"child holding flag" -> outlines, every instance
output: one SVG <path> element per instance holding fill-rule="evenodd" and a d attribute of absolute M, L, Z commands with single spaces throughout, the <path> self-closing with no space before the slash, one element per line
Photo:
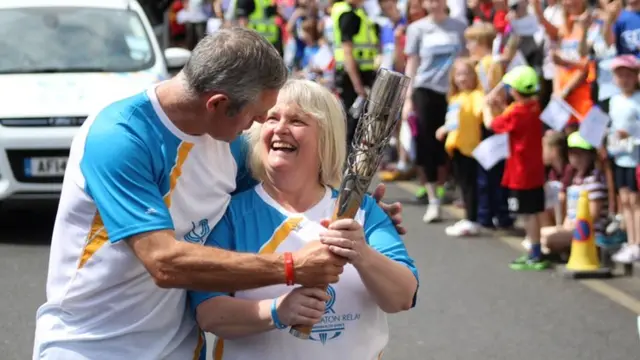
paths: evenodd
<path fill-rule="evenodd" d="M 498 229 L 510 229 L 513 225 L 513 220 L 509 213 L 507 203 L 507 192 L 501 185 L 501 181 L 504 171 L 504 161 L 500 161 L 492 168 L 487 170 L 478 164 L 477 169 L 477 184 L 478 198 L 477 221 L 483 228 L 494 229 L 497 225 Z M 490 23 L 477 23 L 465 30 L 466 46 L 470 56 L 477 64 L 476 69 L 479 84 L 484 93 L 488 93 L 498 85 L 504 73 L 502 59 L 494 59 L 492 52 L 492 46 L 496 37 L 496 31 Z M 481 127 L 481 141 L 494 134 L 488 129 Z"/>
<path fill-rule="evenodd" d="M 541 111 L 537 96 L 539 89 L 539 82 L 537 72 L 530 66 L 520 66 L 514 68 L 504 76 L 502 81 L 503 85 L 498 87 L 488 95 L 487 100 L 489 107 L 485 108 L 484 115 L 485 126 L 491 129 L 496 133 L 507 133 L 509 137 L 510 156 L 506 161 L 502 185 L 509 189 L 510 193 L 508 201 L 510 211 L 523 217 L 527 237 L 531 244 L 529 254 L 522 256 L 511 263 L 510 267 L 515 270 L 542 270 L 549 267 L 549 263 L 542 254 L 540 240 L 540 218 L 545 209 L 545 196 L 544 192 L 545 172 L 543 161 L 542 138 L 543 128 L 540 118 Z M 494 119 L 493 110 L 500 105 L 497 99 L 497 94 L 505 88 L 509 97 L 513 98 L 513 103 Z"/>
<path fill-rule="evenodd" d="M 448 109 L 446 123 L 436 131 L 436 137 L 439 141 L 443 141 L 446 135 L 445 149 L 452 159 L 453 172 L 456 182 L 461 187 L 466 213 L 466 217 L 453 225 L 446 228 L 445 233 L 449 236 L 458 237 L 479 235 L 480 227 L 477 223 L 478 198 L 477 185 L 477 174 L 478 164 L 472 155 L 473 150 L 480 143 L 484 103 L 484 93 L 479 87 L 479 82 L 474 68 L 476 63 L 469 58 L 458 58 L 454 63 L 450 76 L 450 82 L 448 98 Z"/>

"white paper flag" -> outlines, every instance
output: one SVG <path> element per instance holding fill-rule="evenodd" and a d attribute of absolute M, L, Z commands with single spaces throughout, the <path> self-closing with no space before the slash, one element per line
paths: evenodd
<path fill-rule="evenodd" d="M 540 25 L 537 20 L 537 18 L 533 15 L 529 15 L 519 19 L 515 19 L 510 21 L 510 25 L 512 28 L 514 33 L 521 36 L 532 36 L 537 33 L 540 29 Z"/>
<path fill-rule="evenodd" d="M 609 116 L 605 113 L 597 106 L 593 106 L 586 116 L 585 116 L 580 125 L 579 132 L 582 137 L 593 146 L 597 148 L 602 145 L 602 141 L 607 131 L 609 120 Z"/>
<path fill-rule="evenodd" d="M 452 131 L 458 129 L 459 125 L 460 105 L 461 104 L 457 104 L 453 103 L 455 104 L 450 104 L 447 111 L 445 121 L 445 127 L 448 131 Z"/>
<path fill-rule="evenodd" d="M 477 160 L 484 169 L 489 170 L 500 161 L 509 157 L 510 155 L 508 134 L 504 133 L 491 136 L 484 140 L 476 147 L 472 153 L 473 157 Z"/>
<path fill-rule="evenodd" d="M 549 181 L 544 185 L 545 197 L 545 209 L 552 209 L 560 203 L 559 198 L 560 191 L 562 190 L 562 183 L 558 181 Z"/>
<path fill-rule="evenodd" d="M 328 46 L 322 46 L 314 56 L 313 55 L 312 62 L 313 66 L 326 71 L 329 67 L 333 59 L 333 55 L 331 51 Z"/>
<path fill-rule="evenodd" d="M 575 112 L 570 105 L 566 103 L 563 99 L 552 97 L 547 106 L 542 113 L 540 117 L 542 121 L 548 125 L 556 131 L 562 131 L 569 120 L 573 112 Z"/>

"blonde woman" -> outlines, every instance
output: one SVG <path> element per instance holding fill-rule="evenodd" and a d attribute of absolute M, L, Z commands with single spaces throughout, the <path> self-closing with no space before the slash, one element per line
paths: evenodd
<path fill-rule="evenodd" d="M 326 292 L 320 289 L 282 286 L 273 286 L 231 293 L 190 292 L 190 301 L 201 329 L 218 335 L 213 359 L 256 359 L 267 360 L 296 359 L 323 360 L 329 358 L 373 360 L 379 358 L 388 341 L 387 314 L 408 310 L 414 306 L 418 283 L 417 270 L 392 222 L 370 197 L 365 198 L 355 220 L 343 220 L 327 223 L 334 209 L 346 151 L 345 140 L 345 118 L 340 101 L 321 85 L 305 80 L 290 80 L 280 92 L 275 106 L 269 111 L 267 121 L 250 129 L 250 162 L 253 175 L 262 182 L 254 188 L 232 198 L 227 212 L 208 238 L 206 245 L 256 253 L 281 253 L 287 262 L 292 252 L 310 242 L 319 240 L 336 255 L 348 261 L 338 283 L 331 285 Z M 315 325 L 310 340 L 304 341 L 291 336 L 287 328 L 293 325 Z M 293 263 L 287 271 L 287 284 L 293 284 L 299 264 Z"/>

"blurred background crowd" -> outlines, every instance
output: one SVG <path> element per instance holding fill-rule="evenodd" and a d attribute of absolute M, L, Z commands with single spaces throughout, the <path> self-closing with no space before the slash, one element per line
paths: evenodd
<path fill-rule="evenodd" d="M 465 210 L 466 217 L 446 229 L 447 236 L 459 237 L 477 235 L 482 231 L 510 230 L 520 215 L 527 234 L 522 244 L 528 253 L 510 264 L 516 270 L 544 270 L 552 261 L 566 259 L 576 224 L 576 207 L 581 191 L 588 191 L 597 245 L 611 249 L 615 262 L 630 263 L 640 260 L 640 202 L 637 197 L 638 187 L 640 96 L 638 91 L 640 44 L 640 0 L 344 0 L 339 2 L 328 0 L 175 0 L 168 5 L 172 44 L 191 49 L 203 35 L 231 25 L 251 27 L 269 39 L 282 54 L 293 76 L 312 79 L 330 88 L 341 98 L 348 113 L 353 104 L 366 97 L 380 66 L 404 73 L 412 78 L 401 121 L 379 174 L 382 181 L 417 181 L 420 186 L 415 198 L 425 203 L 424 223 L 440 221 L 442 204 L 453 202 Z M 480 165 L 473 152 L 482 141 L 501 133 L 509 134 L 509 156 L 486 168 Z M 587 141 L 583 135 L 595 131 L 593 121 L 582 121 L 594 117 L 607 126 L 599 141 Z M 348 115 L 350 141 L 358 119 Z"/>

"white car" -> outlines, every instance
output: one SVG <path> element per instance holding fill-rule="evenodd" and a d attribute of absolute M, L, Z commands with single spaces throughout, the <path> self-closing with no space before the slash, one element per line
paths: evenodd
<path fill-rule="evenodd" d="M 0 5 L 0 201 L 33 199 L 42 200 L 58 198 L 72 138 L 87 116 L 113 100 L 135 94 L 152 84 L 167 78 L 170 71 L 181 68 L 189 58 L 191 52 L 177 48 L 169 48 L 163 53 L 142 7 L 134 0 L 1 0 Z"/>

